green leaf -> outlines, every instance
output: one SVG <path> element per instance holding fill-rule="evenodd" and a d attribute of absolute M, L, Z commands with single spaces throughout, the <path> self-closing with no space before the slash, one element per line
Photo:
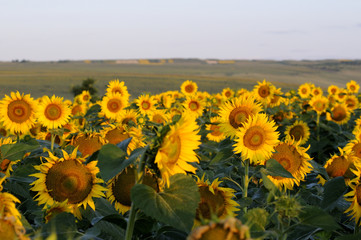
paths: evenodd
<path fill-rule="evenodd" d="M 1 159 L 7 159 L 13 161 L 19 160 L 23 158 L 25 154 L 26 153 L 30 152 L 38 148 L 39 146 L 39 144 L 35 145 L 31 145 L 23 143 L 17 143 L 13 144 L 7 144 L 3 145 L 0 147 Z"/>
<path fill-rule="evenodd" d="M 340 228 L 334 218 L 323 210 L 317 207 L 313 206 L 305 206 L 307 207 L 303 207 L 300 215 L 301 221 L 302 224 L 309 225 L 317 228 L 318 227 L 323 229 L 327 231 L 332 231 L 336 230 Z"/>
<path fill-rule="evenodd" d="M 215 164 L 221 161 L 225 161 L 229 158 L 233 156 L 234 156 L 234 154 L 231 149 L 223 149 L 217 153 L 215 157 L 211 160 L 210 164 Z"/>
<path fill-rule="evenodd" d="M 294 178 L 291 173 L 286 170 L 279 162 L 274 159 L 271 159 L 266 162 L 266 169 L 268 173 L 268 175 L 274 176 L 278 176 L 288 178 Z"/>
<path fill-rule="evenodd" d="M 268 189 L 270 191 L 274 190 L 275 188 L 276 190 L 276 187 L 272 181 L 267 177 L 266 173 L 267 173 L 266 169 L 262 168 L 260 171 L 262 176 L 263 183 L 267 190 Z"/>
<path fill-rule="evenodd" d="M 324 197 L 321 203 L 321 207 L 325 209 L 330 208 L 335 205 L 335 204 L 339 198 L 343 196 L 347 188 L 345 184 L 345 179 L 341 176 L 330 180 L 325 183 L 324 188 Z"/>
<path fill-rule="evenodd" d="M 358 234 L 351 234 L 337 237 L 337 238 L 334 239 L 336 240 L 360 240 L 361 238 L 361 233 L 356 233 Z"/>
<path fill-rule="evenodd" d="M 182 174 L 177 174 L 170 177 L 170 186 L 165 188 L 163 192 L 158 193 L 152 188 L 143 184 L 136 184 L 131 191 L 131 198 L 136 207 L 140 208 L 145 214 L 180 230 L 186 231 L 190 231 L 193 225 L 196 211 L 200 200 L 200 196 L 198 191 L 198 187 L 192 177 Z"/>
<path fill-rule="evenodd" d="M 124 169 L 126 164 L 125 159 L 126 153 L 122 150 L 116 146 L 112 144 L 107 144 L 102 146 L 103 147 L 99 150 L 98 159 L 98 165 L 102 179 L 106 182 L 112 178 Z"/>
<path fill-rule="evenodd" d="M 122 141 L 116 145 L 116 146 L 125 152 L 127 152 L 127 150 L 128 146 L 132 139 L 131 137 L 129 138 L 128 138 Z"/>

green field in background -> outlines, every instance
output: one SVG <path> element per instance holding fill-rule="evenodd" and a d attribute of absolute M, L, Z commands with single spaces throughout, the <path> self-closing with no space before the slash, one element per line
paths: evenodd
<path fill-rule="evenodd" d="M 93 61 L 89 62 L 79 61 L 37 62 L 0 62 L 0 97 L 17 90 L 25 93 L 29 93 L 35 98 L 45 95 L 56 95 L 69 99 L 73 98 L 70 90 L 72 86 L 81 84 L 85 78 L 94 78 L 100 95 L 104 94 L 108 82 L 113 79 L 118 79 L 124 82 L 133 98 L 144 92 L 154 94 L 170 90 L 179 90 L 182 82 L 186 80 L 191 80 L 197 83 L 200 91 L 207 91 L 211 93 L 221 92 L 223 88 L 228 87 L 235 89 L 243 88 L 252 89 L 257 82 L 264 79 L 285 90 L 295 89 L 304 82 L 311 82 L 325 89 L 332 84 L 342 87 L 351 80 L 361 83 L 361 61 L 330 60 L 326 61 L 237 61 L 233 64 L 208 64 L 204 61 L 196 59 L 175 59 L 173 63 L 143 65 L 139 64 L 116 64 L 116 61 Z"/>

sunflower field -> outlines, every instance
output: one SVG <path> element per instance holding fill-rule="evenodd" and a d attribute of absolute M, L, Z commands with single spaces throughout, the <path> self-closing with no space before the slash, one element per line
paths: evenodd
<path fill-rule="evenodd" d="M 132 98 L 123 81 L 111 80 L 104 96 L 96 101 L 86 90 L 70 101 L 58 96 L 44 96 L 36 100 L 28 94 L 13 92 L 3 97 L 0 106 L 0 239 L 81 239 L 202 240 L 230 240 L 271 239 L 355 240 L 361 238 L 361 96 L 358 83 L 352 80 L 342 87 L 330 85 L 326 90 L 307 82 L 287 92 L 265 80 L 256 84 L 252 90 L 226 88 L 215 94 L 199 91 L 197 83 L 189 80 L 183 82 L 178 91 L 168 91 L 156 95 L 146 94 Z"/>

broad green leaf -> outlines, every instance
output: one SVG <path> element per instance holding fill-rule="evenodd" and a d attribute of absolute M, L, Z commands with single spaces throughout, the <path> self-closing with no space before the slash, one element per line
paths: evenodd
<path fill-rule="evenodd" d="M 341 236 L 334 239 L 336 240 L 360 240 L 361 238 L 361 233 L 356 233 L 358 234 L 352 234 Z"/>
<path fill-rule="evenodd" d="M 333 231 L 339 229 L 339 226 L 333 217 L 320 208 L 313 206 L 307 206 L 303 208 L 302 209 L 300 216 L 301 222 L 303 224 L 312 226 L 317 228 L 318 227 L 323 229 L 327 231 Z"/>
<path fill-rule="evenodd" d="M 324 197 L 321 203 L 322 208 L 326 209 L 330 207 L 336 203 L 339 198 L 343 196 L 347 188 L 345 184 L 345 179 L 341 176 L 330 180 L 325 183 L 324 188 Z"/>
<path fill-rule="evenodd" d="M 274 176 L 278 176 L 288 178 L 294 178 L 291 173 L 286 170 L 279 162 L 274 159 L 271 159 L 266 162 L 266 168 L 268 175 Z"/>
<path fill-rule="evenodd" d="M 1 159 L 7 159 L 13 161 L 19 160 L 23 158 L 25 154 L 26 153 L 30 152 L 38 148 L 39 146 L 39 144 L 35 145 L 31 145 L 23 143 L 17 143 L 13 144 L 7 144 L 3 145 L 0 147 Z"/>
<path fill-rule="evenodd" d="M 107 144 L 102 146 L 103 147 L 99 150 L 98 159 L 98 166 L 100 170 L 100 174 L 102 178 L 106 182 L 112 178 L 124 169 L 126 153 L 122 150 L 116 146 L 112 144 Z"/>
<path fill-rule="evenodd" d="M 170 186 L 165 188 L 163 192 L 158 193 L 152 188 L 143 184 L 136 184 L 131 191 L 131 198 L 136 207 L 140 208 L 145 214 L 180 230 L 186 231 L 188 232 L 192 228 L 197 208 L 200 200 L 200 196 L 198 191 L 198 187 L 192 177 L 182 174 L 177 174 L 170 177 Z"/>
<path fill-rule="evenodd" d="M 270 191 L 274 190 L 275 188 L 276 190 L 276 187 L 272 181 L 267 177 L 266 172 L 267 172 L 266 169 L 262 168 L 260 171 L 261 173 L 264 186 Z"/>
<path fill-rule="evenodd" d="M 216 154 L 216 156 L 211 160 L 210 164 L 215 164 L 222 161 L 226 161 L 229 158 L 233 156 L 234 156 L 234 154 L 231 149 L 224 149 L 220 151 Z"/>

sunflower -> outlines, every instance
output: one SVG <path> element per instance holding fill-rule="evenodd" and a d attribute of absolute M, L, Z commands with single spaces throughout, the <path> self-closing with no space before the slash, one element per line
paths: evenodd
<path fill-rule="evenodd" d="M 180 87 L 181 91 L 184 95 L 192 95 L 196 93 L 198 89 L 198 87 L 196 83 L 192 81 L 188 80 L 187 80 L 183 82 Z"/>
<path fill-rule="evenodd" d="M 352 80 L 346 84 L 347 88 L 347 90 L 351 93 L 358 93 L 360 87 L 358 83 L 353 80 Z"/>
<path fill-rule="evenodd" d="M 5 181 L 6 177 L 6 176 L 0 179 L 0 217 L 3 216 L 12 216 L 16 221 L 16 222 L 21 224 L 20 219 L 21 219 L 21 215 L 20 213 L 17 209 L 15 205 L 17 204 L 15 203 L 20 203 L 20 200 L 10 193 L 4 192 L 2 192 L 3 188 L 2 183 Z"/>
<path fill-rule="evenodd" d="M 320 115 L 325 112 L 326 112 L 329 102 L 328 103 L 328 98 L 325 97 L 321 95 L 316 96 L 312 97 L 310 101 L 309 100 L 309 104 L 316 113 Z"/>
<path fill-rule="evenodd" d="M 200 226 L 196 228 L 188 235 L 187 240 L 252 240 L 250 232 L 250 228 L 246 225 L 242 224 L 242 222 L 234 217 L 232 217 L 216 222 L 211 222 L 206 225 Z"/>
<path fill-rule="evenodd" d="M 195 174 L 196 168 L 189 163 L 195 162 L 198 163 L 199 161 L 195 152 L 200 144 L 200 137 L 197 133 L 197 129 L 198 127 L 194 119 L 187 115 L 183 115 L 179 121 L 174 125 L 170 126 L 170 130 L 163 139 L 162 143 L 157 153 L 154 161 L 157 165 L 159 169 L 164 183 L 169 187 L 169 177 L 177 173 L 181 173 L 186 174 L 187 171 Z"/>
<path fill-rule="evenodd" d="M 183 108 L 184 108 L 186 112 L 192 115 L 197 118 L 197 117 L 201 116 L 203 112 L 204 106 L 205 105 L 203 101 L 199 100 L 195 97 L 191 96 L 188 96 L 183 104 Z"/>
<path fill-rule="evenodd" d="M 298 186 L 302 180 L 306 177 L 306 174 L 311 172 L 312 168 L 310 161 L 313 159 L 305 152 L 310 148 L 305 148 L 301 147 L 298 143 L 293 140 L 289 140 L 291 141 L 282 142 L 278 144 L 275 148 L 275 153 L 273 153 L 270 159 L 274 159 L 280 163 L 287 171 L 291 173 L 294 178 L 288 178 L 277 176 L 267 176 L 279 189 L 286 188 L 292 190 L 294 185 Z"/>
<path fill-rule="evenodd" d="M 281 88 L 276 89 L 276 87 L 274 91 L 274 92 L 269 101 L 269 107 L 276 107 L 280 105 L 284 100 L 284 98 L 282 96 L 283 92 L 282 94 Z"/>
<path fill-rule="evenodd" d="M 225 135 L 223 133 L 220 129 L 219 122 L 220 124 L 221 118 L 219 117 L 214 117 L 210 119 L 210 124 L 206 124 L 206 130 L 211 131 L 207 134 L 207 138 L 212 141 L 219 142 L 225 139 Z"/>
<path fill-rule="evenodd" d="M 244 123 L 249 119 L 249 117 L 254 115 L 263 110 L 261 106 L 257 101 L 256 103 L 253 97 L 247 98 L 243 96 L 242 97 L 236 98 L 228 102 L 226 102 L 221 106 L 218 114 L 222 118 L 220 125 L 221 131 L 227 136 L 233 138 L 236 136 L 236 132 L 242 125 Z"/>
<path fill-rule="evenodd" d="M 170 115 L 163 110 L 161 109 L 157 109 L 149 113 L 149 117 L 150 121 L 155 123 L 164 124 L 170 120 Z"/>
<path fill-rule="evenodd" d="M 22 134 L 28 132 L 30 128 L 34 125 L 35 121 L 35 101 L 30 96 L 30 94 L 24 95 L 23 93 L 21 96 L 19 92 L 11 92 L 10 96 L 6 95 L 4 99 L 0 103 L 0 120 L 3 124 L 11 133 Z"/>
<path fill-rule="evenodd" d="M 64 212 L 73 213 L 74 213 L 74 210 L 71 205 L 69 205 L 67 200 L 66 200 L 62 202 L 55 202 L 51 207 L 46 210 L 45 215 L 45 223 L 47 223 L 53 218 L 57 215 Z M 80 216 L 76 216 L 80 219 L 81 219 L 81 214 Z"/>
<path fill-rule="evenodd" d="M 344 151 L 349 154 L 351 154 L 355 156 L 361 160 L 361 140 L 359 139 L 353 139 L 355 140 L 351 140 L 349 143 L 348 142 L 344 148 Z"/>
<path fill-rule="evenodd" d="M 344 195 L 345 199 L 351 203 L 350 207 L 345 211 L 345 213 L 349 213 L 348 215 L 355 219 L 355 221 L 356 225 L 360 226 L 361 224 L 360 217 L 361 219 L 361 188 L 360 175 L 360 171 L 356 171 L 353 173 L 355 173 L 357 177 L 350 181 L 349 186 L 351 187 L 351 191 Z"/>
<path fill-rule="evenodd" d="M 334 95 L 338 94 L 339 90 L 340 90 L 338 86 L 334 85 L 330 85 L 328 88 L 328 94 L 330 95 Z"/>
<path fill-rule="evenodd" d="M 128 99 L 122 96 L 118 93 L 112 93 L 105 96 L 104 96 L 101 102 L 101 111 L 107 118 L 115 120 L 118 118 L 121 112 L 124 108 L 128 106 Z"/>
<path fill-rule="evenodd" d="M 81 153 L 83 157 L 89 156 L 100 149 L 105 143 L 106 142 L 101 134 L 95 132 L 93 133 L 78 133 L 78 135 L 73 137 L 70 141 L 70 145 L 77 147 L 79 152 Z"/>
<path fill-rule="evenodd" d="M 361 127 L 359 126 L 355 126 L 355 127 L 352 133 L 355 137 L 356 140 L 361 141 Z"/>
<path fill-rule="evenodd" d="M 343 102 L 345 101 L 346 97 L 348 94 L 347 95 L 347 90 L 343 89 L 339 89 L 341 90 L 337 93 L 336 97 L 337 101 L 342 103 Z"/>
<path fill-rule="evenodd" d="M 315 97 L 316 96 L 322 96 L 323 94 L 323 89 L 322 91 L 321 87 L 316 87 L 311 90 L 311 94 Z"/>
<path fill-rule="evenodd" d="M 235 93 L 234 92 L 231 88 L 224 88 L 221 93 L 221 94 L 224 98 L 229 99 L 233 97 L 234 97 Z"/>
<path fill-rule="evenodd" d="M 38 105 L 35 115 L 41 124 L 49 129 L 53 129 L 58 128 L 62 126 L 67 123 L 70 117 L 71 111 L 69 107 L 63 102 L 63 98 L 53 96 L 50 98 L 47 96 L 44 97 L 42 103 Z"/>
<path fill-rule="evenodd" d="M 7 137 L 9 136 L 9 132 L 7 128 L 3 125 L 4 124 L 0 122 L 0 137 Z"/>
<path fill-rule="evenodd" d="M 81 94 L 78 95 L 78 99 L 80 102 L 81 103 L 85 104 L 89 103 L 91 99 L 91 95 L 89 91 L 87 90 L 83 90 Z"/>
<path fill-rule="evenodd" d="M 5 239 L 3 240 L 9 239 L 14 240 L 12 239 L 24 240 L 28 240 L 31 239 L 25 236 L 26 231 L 22 224 L 15 220 L 14 217 L 10 216 L 2 216 L 0 213 L 0 239 Z"/>
<path fill-rule="evenodd" d="M 354 155 L 339 148 L 340 155 L 335 154 L 330 157 L 326 162 L 324 166 L 329 177 L 332 178 L 342 176 L 347 180 L 348 180 L 354 177 L 353 170 L 361 170 L 361 161 L 358 161 L 356 157 Z"/>
<path fill-rule="evenodd" d="M 132 166 L 128 167 L 118 174 L 108 182 L 107 187 L 108 191 L 106 192 L 106 196 L 109 201 L 114 204 L 117 211 L 123 214 L 129 210 L 131 206 L 131 200 L 130 195 L 131 189 L 135 184 L 135 176 L 137 169 Z M 158 181 L 154 174 L 153 174 L 148 170 L 146 170 L 142 183 L 151 187 L 156 191 L 159 192 L 159 186 Z"/>
<path fill-rule="evenodd" d="M 301 84 L 298 89 L 298 93 L 300 97 L 300 98 L 305 99 L 309 98 L 311 94 L 311 85 L 308 83 L 303 83 L 305 84 Z"/>
<path fill-rule="evenodd" d="M 84 116 L 86 114 L 88 107 L 84 104 L 80 104 L 74 103 L 71 107 L 71 112 L 72 116 Z"/>
<path fill-rule="evenodd" d="M 292 139 L 293 139 L 297 142 L 300 142 L 300 146 L 301 145 L 305 144 L 308 140 L 310 136 L 310 130 L 307 124 L 301 120 L 297 120 L 291 125 L 286 127 L 285 134 L 285 140 L 288 141 Z"/>
<path fill-rule="evenodd" d="M 223 219 L 229 216 L 234 216 L 235 212 L 239 210 L 239 204 L 235 201 L 231 199 L 235 197 L 234 193 L 236 192 L 234 189 L 221 187 L 219 185 L 223 182 L 216 179 L 211 183 L 208 180 L 204 181 L 204 175 L 200 180 L 197 176 L 197 183 L 199 191 L 201 198 L 200 202 L 196 211 L 196 220 L 200 221 L 203 220 L 211 220 L 213 215 L 219 219 Z"/>
<path fill-rule="evenodd" d="M 249 119 L 237 133 L 236 143 L 233 145 L 235 153 L 241 153 L 243 160 L 249 159 L 251 163 L 263 165 L 264 161 L 268 160 L 272 154 L 272 153 L 279 142 L 278 138 L 279 134 L 277 131 L 277 128 L 273 120 L 269 121 L 266 114 L 258 114 L 249 118 Z"/>
<path fill-rule="evenodd" d="M 256 97 L 256 99 L 263 103 L 264 104 L 268 104 L 270 100 L 273 96 L 275 90 L 275 86 L 265 80 L 262 81 L 264 82 L 258 82 L 258 83 L 254 88 L 253 92 Z"/>
<path fill-rule="evenodd" d="M 153 96 L 151 96 L 147 94 L 148 95 L 142 95 L 135 100 L 135 102 L 139 109 L 140 113 L 146 115 L 150 112 L 156 109 L 155 108 L 156 101 Z"/>
<path fill-rule="evenodd" d="M 337 103 L 339 104 L 335 104 L 331 110 L 331 113 L 327 112 L 326 114 L 326 118 L 328 121 L 332 121 L 338 124 L 342 124 L 340 125 L 347 123 L 350 118 L 351 114 L 347 107 L 345 103 Z"/>
<path fill-rule="evenodd" d="M 103 180 L 96 177 L 96 174 L 100 172 L 97 166 L 97 161 L 92 161 L 85 165 L 86 158 L 77 157 L 77 149 L 76 147 L 70 155 L 62 149 L 63 157 L 61 158 L 55 156 L 50 152 L 48 152 L 49 157 L 45 157 L 46 161 L 40 165 L 33 167 L 40 172 L 30 175 L 38 179 L 29 185 L 34 185 L 30 190 L 37 192 L 35 198 L 39 205 L 52 206 L 56 203 L 60 203 L 67 200 L 68 205 L 74 208 L 83 206 L 85 209 L 88 205 L 95 211 L 95 207 L 93 197 L 105 197 L 103 191 L 107 190 L 99 184 L 104 182 Z"/>
<path fill-rule="evenodd" d="M 106 90 L 106 94 L 109 95 L 117 93 L 119 94 L 126 99 L 129 100 L 130 95 L 127 89 L 127 85 L 126 87 L 123 81 L 120 82 L 118 79 L 114 79 L 116 80 L 111 80 L 108 85 Z"/>
<path fill-rule="evenodd" d="M 167 93 L 163 94 L 161 98 L 163 107 L 167 109 L 170 109 L 175 100 L 173 97 L 174 96 L 170 93 L 166 92 Z"/>
<path fill-rule="evenodd" d="M 358 108 L 359 107 L 359 103 L 358 98 L 354 95 L 347 95 L 344 102 L 347 106 L 347 108 L 351 111 L 352 111 Z"/>

